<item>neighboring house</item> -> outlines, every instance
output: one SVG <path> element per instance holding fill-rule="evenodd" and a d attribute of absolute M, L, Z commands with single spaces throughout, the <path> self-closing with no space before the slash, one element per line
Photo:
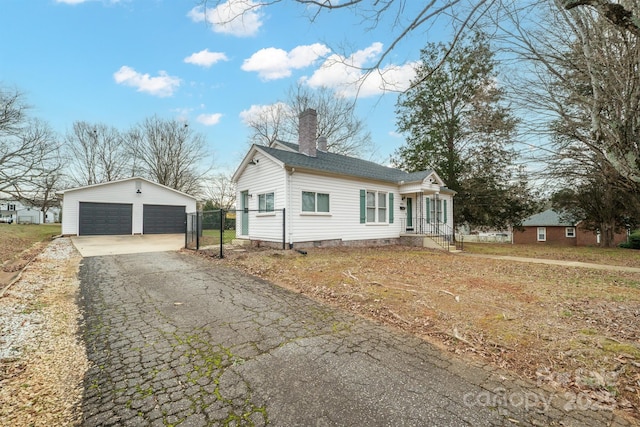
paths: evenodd
<path fill-rule="evenodd" d="M 10 200 L 0 201 L 0 218 L 13 220 L 14 223 L 17 218 L 17 211 L 25 207 L 19 202 L 14 201 Z"/>
<path fill-rule="evenodd" d="M 27 224 L 38 224 L 54 222 L 59 222 L 60 209 L 56 207 L 49 208 L 45 217 L 39 207 L 26 205 L 18 201 L 9 200 L 7 201 L 0 202 L 0 218 L 11 218 L 13 222 Z"/>
<path fill-rule="evenodd" d="M 125 179 L 65 190 L 57 193 L 62 196 L 62 235 L 116 235 L 139 234 L 165 234 L 184 233 L 186 229 L 186 212 L 196 212 L 196 198 L 184 193 L 139 177 Z"/>
<path fill-rule="evenodd" d="M 534 215 L 528 218 L 523 222 L 521 230 L 514 230 L 513 235 L 513 243 L 518 244 L 531 244 L 535 243 L 560 245 L 569 246 L 594 246 L 600 244 L 600 238 L 599 233 L 586 229 L 582 222 L 573 222 L 562 220 L 560 215 L 551 209 Z M 614 241 L 616 245 L 627 240 L 627 232 L 615 233 Z"/>
<path fill-rule="evenodd" d="M 37 208 L 27 207 L 22 208 L 16 211 L 17 221 L 15 221 L 19 224 L 43 224 L 43 215 L 42 211 Z"/>
<path fill-rule="evenodd" d="M 45 224 L 46 223 L 59 223 L 60 221 L 60 217 L 61 211 L 60 207 L 54 206 L 48 209 L 44 219 Z"/>
<path fill-rule="evenodd" d="M 445 234 L 452 237 L 453 205 L 454 192 L 446 188 L 445 184 L 433 170 L 409 173 L 360 159 L 328 152 L 326 138 L 319 137 L 316 145 L 317 117 L 315 110 L 308 109 L 300 115 L 299 144 L 276 141 L 268 147 L 253 145 L 232 177 L 237 189 L 237 238 L 254 241 L 280 243 L 285 239 L 290 248 L 296 247 L 353 244 L 393 244 L 399 242 L 402 234 Z"/>

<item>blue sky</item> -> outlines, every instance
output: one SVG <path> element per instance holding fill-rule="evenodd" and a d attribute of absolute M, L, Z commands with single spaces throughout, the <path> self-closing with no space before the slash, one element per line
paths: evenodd
<path fill-rule="evenodd" d="M 0 0 L 0 86 L 19 89 L 33 107 L 31 114 L 47 121 L 61 136 L 78 120 L 111 125 L 124 130 L 150 116 L 185 119 L 206 137 L 217 169 L 233 170 L 247 149 L 249 130 L 243 121 L 247 114 L 283 100 L 287 89 L 301 79 L 310 87 L 329 86 L 354 100 L 354 80 L 360 75 L 357 70 L 338 65 L 333 55 L 340 55 L 357 64 L 370 65 L 391 42 L 391 23 L 383 23 L 372 31 L 367 31 L 362 19 L 347 11 L 323 13 L 313 23 L 309 18 L 311 11 L 291 1 L 261 8 L 230 25 L 216 23 L 233 11 L 235 0 L 226 1 L 217 9 L 204 10 L 197 0 Z M 404 141 L 395 133 L 394 107 L 398 94 L 380 90 L 380 81 L 373 76 L 361 86 L 357 101 L 358 114 L 367 123 L 377 149 L 374 160 L 385 161 Z M 418 59 L 420 48 L 428 41 L 438 41 L 421 32 L 409 38 L 387 58 L 385 65 L 401 89 L 412 78 L 411 61 Z M 253 0 L 239 0 L 246 4 Z"/>

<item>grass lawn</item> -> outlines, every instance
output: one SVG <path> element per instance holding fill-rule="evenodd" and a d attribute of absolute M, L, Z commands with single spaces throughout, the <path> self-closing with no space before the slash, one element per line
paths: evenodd
<path fill-rule="evenodd" d="M 201 237 L 200 246 L 216 245 L 220 243 L 220 230 L 203 230 L 203 234 Z M 224 230 L 223 235 L 223 244 L 229 244 L 236 236 L 236 230 Z"/>
<path fill-rule="evenodd" d="M 40 225 L 26 224 L 8 224 L 2 223 L 0 226 L 0 261 L 3 263 L 15 260 L 23 251 L 28 249 L 36 243 L 50 240 L 53 236 L 61 234 L 61 224 L 44 224 Z"/>
<path fill-rule="evenodd" d="M 640 251 L 631 249 L 590 247 L 573 247 L 546 245 L 524 244 L 464 243 L 464 252 L 468 253 L 498 255 L 538 258 L 575 261 L 612 265 L 616 265 L 634 267 L 640 267 Z"/>
<path fill-rule="evenodd" d="M 640 298 L 640 273 L 622 272 L 467 257 L 424 249 L 390 246 L 374 248 L 309 248 L 306 257 L 294 251 L 258 250 L 227 254 L 225 262 L 279 285 L 417 335 L 448 351 L 489 362 L 535 381 L 574 393 L 578 398 L 606 408 L 617 408 L 629 413 L 640 414 Z M 640 253 L 633 250 L 585 248 L 563 248 L 480 244 L 469 246 L 469 251 L 511 255 L 639 265 Z"/>

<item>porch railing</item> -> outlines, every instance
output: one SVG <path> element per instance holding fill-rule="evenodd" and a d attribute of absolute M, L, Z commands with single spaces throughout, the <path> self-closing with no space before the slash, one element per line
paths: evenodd
<path fill-rule="evenodd" d="M 410 224 L 408 224 L 406 219 L 401 219 L 402 234 L 415 234 L 424 235 L 430 238 L 445 249 L 449 250 L 451 245 L 455 245 L 456 249 L 462 250 L 462 241 L 458 242 L 455 238 L 455 234 L 453 228 L 447 224 L 440 222 L 429 221 L 425 218 L 413 218 Z"/>

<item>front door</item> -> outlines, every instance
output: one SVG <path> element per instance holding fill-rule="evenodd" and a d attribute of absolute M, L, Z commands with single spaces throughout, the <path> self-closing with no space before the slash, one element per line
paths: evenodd
<path fill-rule="evenodd" d="M 412 198 L 407 198 L 406 201 L 407 222 L 407 229 L 413 229 L 413 217 L 412 202 Z"/>
<path fill-rule="evenodd" d="M 243 191 L 241 194 L 241 236 L 248 236 L 249 232 L 249 195 L 248 191 Z"/>

